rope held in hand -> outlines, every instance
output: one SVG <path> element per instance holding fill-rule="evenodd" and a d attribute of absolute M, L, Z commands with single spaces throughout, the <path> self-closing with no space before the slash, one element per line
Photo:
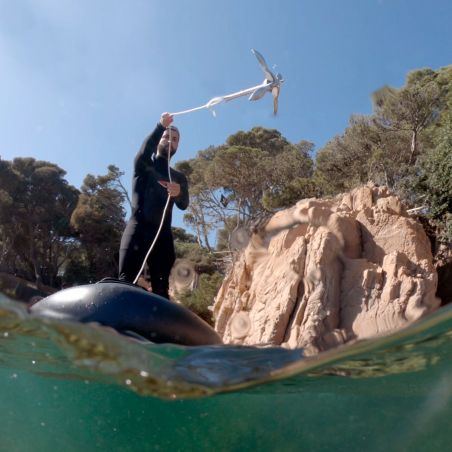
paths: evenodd
<path fill-rule="evenodd" d="M 161 221 L 157 232 L 152 243 L 151 244 L 147 252 L 143 261 L 140 269 L 136 277 L 133 282 L 133 284 L 136 284 L 138 280 L 144 269 L 147 260 L 154 247 L 163 226 L 164 221 L 171 197 L 169 193 L 165 205 L 163 212 Z M 168 174 L 169 182 L 172 182 L 170 170 L 170 164 L 172 144 L 172 133 L 171 128 L 168 129 L 169 133 L 168 158 Z"/>

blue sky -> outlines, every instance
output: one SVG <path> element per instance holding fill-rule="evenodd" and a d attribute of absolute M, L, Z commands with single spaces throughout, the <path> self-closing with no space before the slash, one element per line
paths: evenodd
<path fill-rule="evenodd" d="M 66 171 L 68 182 L 79 188 L 86 174 L 105 174 L 110 163 L 127 172 L 123 182 L 130 187 L 133 158 L 144 138 L 152 130 L 162 111 L 179 111 L 203 104 L 213 97 L 253 86 L 263 81 L 263 75 L 250 49 L 256 47 L 286 80 L 280 96 L 280 114 L 272 117 L 272 100 L 270 95 L 257 102 L 249 102 L 244 98 L 218 107 L 216 119 L 207 110 L 176 118 L 181 132 L 181 144 L 175 161 L 194 157 L 198 150 L 223 143 L 230 134 L 257 126 L 276 128 L 290 141 L 311 140 L 319 150 L 334 135 L 343 131 L 351 114 L 371 112 L 370 93 L 383 85 L 402 86 L 408 71 L 423 67 L 439 68 L 452 63 L 452 2 L 445 0 L 310 0 L 251 1 L 175 0 L 171 2 L 151 0 L 0 0 L 0 155 L 2 159 L 30 156 L 55 163 Z M 182 226 L 181 216 L 175 210 L 175 224 Z"/>

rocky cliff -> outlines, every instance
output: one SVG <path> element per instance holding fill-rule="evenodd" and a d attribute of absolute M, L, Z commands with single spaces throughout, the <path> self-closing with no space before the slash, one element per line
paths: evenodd
<path fill-rule="evenodd" d="M 435 310 L 441 303 L 436 297 L 437 275 L 434 267 L 429 241 L 420 223 L 408 215 L 397 198 L 391 195 L 386 188 L 368 185 L 331 200 L 303 199 L 295 207 L 279 212 L 255 230 L 248 245 L 237 259 L 219 291 L 214 307 L 215 327 L 226 343 L 243 344 L 269 344 L 290 347 L 304 347 L 307 354 L 314 354 L 354 339 L 366 338 L 395 330 Z"/>

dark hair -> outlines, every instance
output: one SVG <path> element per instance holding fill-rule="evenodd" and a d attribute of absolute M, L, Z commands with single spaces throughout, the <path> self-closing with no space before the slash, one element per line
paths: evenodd
<path fill-rule="evenodd" d="M 167 127 L 166 130 L 176 131 L 180 136 L 180 134 L 179 129 L 175 126 L 171 125 Z"/>

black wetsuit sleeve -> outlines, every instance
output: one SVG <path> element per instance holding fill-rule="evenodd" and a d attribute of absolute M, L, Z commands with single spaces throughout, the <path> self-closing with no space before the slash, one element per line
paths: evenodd
<path fill-rule="evenodd" d="M 159 122 L 156 126 L 154 130 L 144 141 L 142 145 L 135 158 L 134 167 L 135 165 L 135 172 L 139 174 L 150 164 L 152 164 L 152 155 L 156 153 L 158 144 L 163 134 L 166 129 Z"/>
<path fill-rule="evenodd" d="M 189 199 L 188 184 L 186 177 L 182 174 L 181 173 L 178 182 L 180 185 L 180 189 L 181 191 L 178 197 L 175 198 L 175 202 L 178 208 L 182 210 L 184 210 L 188 207 L 189 203 Z"/>

